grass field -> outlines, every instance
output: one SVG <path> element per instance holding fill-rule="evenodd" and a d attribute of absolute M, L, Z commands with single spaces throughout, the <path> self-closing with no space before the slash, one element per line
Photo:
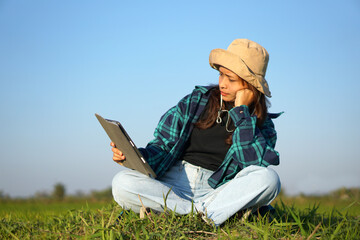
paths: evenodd
<path fill-rule="evenodd" d="M 124 211 L 122 218 L 118 219 L 119 213 L 123 210 L 111 200 L 103 202 L 93 202 L 84 200 L 59 202 L 53 201 L 14 200 L 0 202 L 0 239 L 137 239 L 279 239 L 360 239 L 360 203 L 358 197 L 349 197 L 345 199 L 330 197 L 282 197 L 277 198 L 274 203 L 275 213 L 271 222 L 267 216 L 262 217 L 254 215 L 245 221 L 241 221 L 235 217 L 230 219 L 220 228 L 215 228 L 207 224 L 197 215 L 178 216 L 171 212 L 159 215 L 152 214 L 142 219 L 136 214 L 131 211 Z"/>

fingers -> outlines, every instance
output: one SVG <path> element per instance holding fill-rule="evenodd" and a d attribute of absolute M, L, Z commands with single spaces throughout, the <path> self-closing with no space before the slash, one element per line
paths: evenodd
<path fill-rule="evenodd" d="M 254 96 L 254 94 L 251 90 L 246 88 L 247 89 L 242 89 L 236 93 L 235 106 L 245 105 L 249 106 L 253 100 Z"/>
<path fill-rule="evenodd" d="M 112 141 L 110 144 L 112 147 L 113 157 L 113 161 L 114 161 L 122 165 L 122 162 L 125 161 L 126 157 L 125 156 L 120 150 L 116 148 L 114 143 Z"/>
<path fill-rule="evenodd" d="M 236 94 L 238 95 L 245 94 L 250 94 L 250 95 L 254 93 L 248 88 L 244 88 L 238 91 L 237 92 Z"/>
<path fill-rule="evenodd" d="M 124 155 L 120 150 L 116 148 L 112 148 L 112 152 L 114 153 L 113 155 L 113 159 L 118 161 L 119 160 L 125 160 L 125 156 Z"/>

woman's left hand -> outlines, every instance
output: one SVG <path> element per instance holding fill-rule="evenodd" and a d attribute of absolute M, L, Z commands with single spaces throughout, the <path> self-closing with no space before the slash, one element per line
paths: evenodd
<path fill-rule="evenodd" d="M 242 89 L 236 93 L 235 106 L 236 107 L 238 106 L 245 105 L 249 106 L 253 101 L 254 97 L 254 93 L 249 89 L 245 88 L 246 89 Z"/>

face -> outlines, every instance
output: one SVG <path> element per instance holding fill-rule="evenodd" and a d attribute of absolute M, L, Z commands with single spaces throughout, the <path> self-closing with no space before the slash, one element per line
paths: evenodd
<path fill-rule="evenodd" d="M 237 92 L 243 89 L 248 88 L 248 86 L 247 82 L 241 79 L 238 75 L 226 68 L 220 66 L 219 71 L 220 75 L 219 76 L 219 87 L 223 100 L 232 102 L 235 101 L 236 95 Z"/>

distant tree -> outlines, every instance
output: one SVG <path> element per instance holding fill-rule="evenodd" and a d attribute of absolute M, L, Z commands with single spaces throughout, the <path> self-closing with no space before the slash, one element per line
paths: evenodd
<path fill-rule="evenodd" d="M 10 199 L 10 196 L 7 194 L 2 191 L 4 190 L 0 190 L 0 200 L 5 200 Z"/>
<path fill-rule="evenodd" d="M 329 194 L 331 197 L 343 200 L 352 199 L 356 201 L 358 201 L 360 198 L 360 188 L 347 188 L 343 187 L 333 191 Z"/>
<path fill-rule="evenodd" d="M 4 198 L 5 195 L 3 191 L 1 189 L 0 192 L 0 197 L 1 199 Z"/>
<path fill-rule="evenodd" d="M 83 191 L 79 190 L 78 189 L 75 193 L 75 197 L 78 198 L 82 198 L 86 196 L 86 195 Z"/>
<path fill-rule="evenodd" d="M 49 193 L 46 191 L 37 191 L 34 196 L 36 200 L 37 199 L 49 199 L 51 197 Z"/>
<path fill-rule="evenodd" d="M 61 183 L 58 183 L 54 185 L 54 189 L 52 194 L 53 198 L 59 200 L 63 200 L 65 196 L 66 192 L 65 186 Z"/>
<path fill-rule="evenodd" d="M 93 199 L 100 200 L 107 200 L 112 199 L 112 190 L 110 186 L 109 188 L 107 188 L 103 190 L 98 191 L 94 190 L 91 192 L 91 196 Z"/>

